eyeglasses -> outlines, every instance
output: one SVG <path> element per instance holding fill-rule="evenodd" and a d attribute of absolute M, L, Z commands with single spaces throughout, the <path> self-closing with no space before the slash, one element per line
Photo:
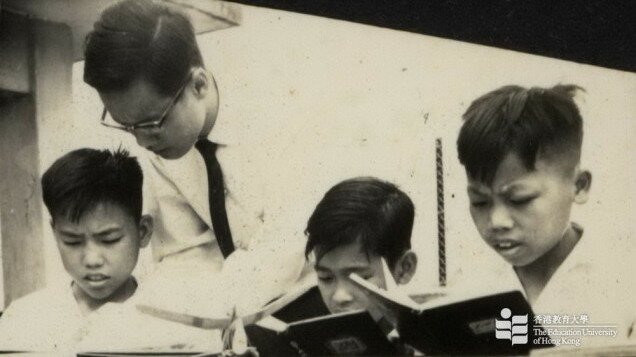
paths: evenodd
<path fill-rule="evenodd" d="M 104 107 L 100 122 L 103 125 L 107 127 L 122 130 L 130 133 L 137 132 L 141 132 L 149 134 L 155 134 L 160 131 L 166 119 L 188 83 L 191 77 L 191 73 L 184 83 L 172 98 L 158 120 L 129 125 L 122 125 L 113 119 L 106 108 Z"/>

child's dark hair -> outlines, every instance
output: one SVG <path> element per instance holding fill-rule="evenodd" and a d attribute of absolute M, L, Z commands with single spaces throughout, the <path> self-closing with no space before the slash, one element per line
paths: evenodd
<path fill-rule="evenodd" d="M 192 67 L 203 66 L 202 57 L 196 41 L 192 25 L 185 15 L 163 4 L 150 0 L 126 0 L 115 4 L 105 10 L 85 39 L 85 58 L 84 81 L 99 91 L 125 90 L 136 78 L 143 78 L 155 86 L 161 95 L 173 95 L 186 79 Z"/>
<path fill-rule="evenodd" d="M 346 245 L 358 240 L 365 252 L 379 255 L 387 259 L 389 266 L 393 267 L 399 257 L 412 246 L 410 242 L 414 218 L 414 206 L 410 198 L 393 184 L 369 177 L 362 177 L 347 180 L 340 183 L 330 189 L 317 206 L 310 218 L 305 232 L 308 238 L 305 253 L 306 257 L 316 248 L 316 259 L 320 260 L 322 256 L 337 247 Z"/>
<path fill-rule="evenodd" d="M 464 122 L 457 141 L 459 160 L 465 167 L 470 178 L 490 184 L 500 163 L 508 153 L 512 152 L 518 155 L 528 169 L 533 170 L 538 154 L 562 158 L 567 168 L 573 168 L 579 163 L 583 135 L 582 118 L 573 98 L 577 90 L 584 90 L 576 85 L 558 85 L 550 89 L 536 88 L 527 89 L 519 86 L 505 86 L 482 96 L 473 101 L 463 116 Z"/>
<path fill-rule="evenodd" d="M 139 164 L 134 157 L 130 157 L 127 151 L 120 149 L 114 152 L 107 150 L 100 150 L 84 148 L 70 152 L 55 161 L 42 177 L 43 200 L 53 220 L 57 217 L 65 217 L 73 222 L 78 222 L 85 213 L 101 203 L 109 203 L 116 204 L 125 209 L 138 223 L 142 213 L 142 195 L 143 175 Z"/>

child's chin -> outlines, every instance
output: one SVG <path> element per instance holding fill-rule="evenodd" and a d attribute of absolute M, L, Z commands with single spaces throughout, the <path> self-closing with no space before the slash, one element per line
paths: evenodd
<path fill-rule="evenodd" d="M 106 300 L 110 298 L 113 293 L 112 289 L 105 288 L 99 289 L 93 289 L 89 287 L 84 287 L 83 289 L 85 293 L 93 299 L 96 300 Z"/>
<path fill-rule="evenodd" d="M 529 264 L 533 262 L 536 258 L 527 255 L 528 251 L 522 246 L 516 246 L 518 247 L 503 251 L 497 250 L 499 249 L 494 249 L 496 253 L 506 261 L 506 262 L 515 267 L 522 267 Z"/>
<path fill-rule="evenodd" d="M 503 257 L 505 261 L 511 265 L 516 268 L 519 268 L 524 267 L 532 263 L 534 260 L 530 258 L 524 257 L 514 257 L 516 258 Z"/>

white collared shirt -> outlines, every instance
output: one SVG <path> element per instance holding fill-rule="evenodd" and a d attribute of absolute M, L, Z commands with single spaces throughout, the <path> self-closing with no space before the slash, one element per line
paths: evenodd
<path fill-rule="evenodd" d="M 256 308 L 282 293 L 297 280 L 304 264 L 304 240 L 303 229 L 308 217 L 301 217 L 302 210 L 294 209 L 293 197 L 287 197 L 284 183 L 277 178 L 279 172 L 270 169 L 271 155 L 279 155 L 278 148 L 264 148 L 248 137 L 243 137 L 233 132 L 240 131 L 240 127 L 229 124 L 220 115 L 209 136 L 210 140 L 218 144 L 217 156 L 223 172 L 226 191 L 226 209 L 236 251 L 224 260 L 218 246 L 211 223 L 208 194 L 207 171 L 204 160 L 195 147 L 178 160 L 166 160 L 148 152 L 149 160 L 144 165 L 145 211 L 153 216 L 155 224 L 151 245 L 157 270 L 150 278 L 153 286 L 173 284 L 169 281 L 183 277 L 192 281 L 192 286 L 203 284 L 226 287 L 230 291 L 225 298 L 247 309 Z M 187 294 L 197 294 L 193 291 Z"/>
<path fill-rule="evenodd" d="M 636 303 L 633 295 L 635 291 L 633 274 L 623 269 L 630 266 L 633 272 L 634 262 L 620 262 L 620 252 L 614 251 L 615 247 L 608 248 L 606 240 L 612 238 L 603 236 L 601 232 L 595 231 L 587 227 L 575 246 L 551 277 L 532 306 L 534 315 L 567 316 L 570 321 L 573 316 L 577 316 L 578 324 L 581 324 L 580 317 L 584 315 L 588 325 L 616 326 L 618 334 L 615 338 L 594 336 L 583 336 L 582 346 L 614 345 L 624 343 L 628 339 L 635 339 L 634 333 L 627 337 L 636 319 Z M 472 286 L 468 288 L 486 292 L 518 290 L 525 294 L 524 289 L 515 272 L 509 264 L 503 262 L 490 278 L 482 280 L 482 288 Z M 551 321 L 543 324 L 544 329 L 556 324 Z M 551 336 L 560 340 L 562 336 Z M 577 229 L 583 229 L 573 223 Z M 558 325 L 565 325 L 562 320 Z M 462 286 L 457 287 L 463 290 Z"/>
<path fill-rule="evenodd" d="M 79 351 L 141 351 L 148 350 L 171 351 L 221 351 L 222 344 L 219 331 L 203 330 L 160 319 L 142 313 L 136 309 L 136 299 L 140 286 L 132 297 L 121 303 L 109 302 L 89 313 L 82 313 L 73 293 L 71 282 L 49 287 L 37 291 L 15 301 L 8 307 L 0 319 L 0 351 L 56 351 L 67 355 Z"/>

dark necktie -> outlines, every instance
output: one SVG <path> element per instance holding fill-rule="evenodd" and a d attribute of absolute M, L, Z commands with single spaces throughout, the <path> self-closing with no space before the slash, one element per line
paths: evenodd
<path fill-rule="evenodd" d="M 225 258 L 235 250 L 229 225 L 225 204 L 225 193 L 222 170 L 215 154 L 217 144 L 213 143 L 206 139 L 200 139 L 195 145 L 196 149 L 201 153 L 206 165 L 208 177 L 209 201 L 212 225 L 220 250 Z"/>

